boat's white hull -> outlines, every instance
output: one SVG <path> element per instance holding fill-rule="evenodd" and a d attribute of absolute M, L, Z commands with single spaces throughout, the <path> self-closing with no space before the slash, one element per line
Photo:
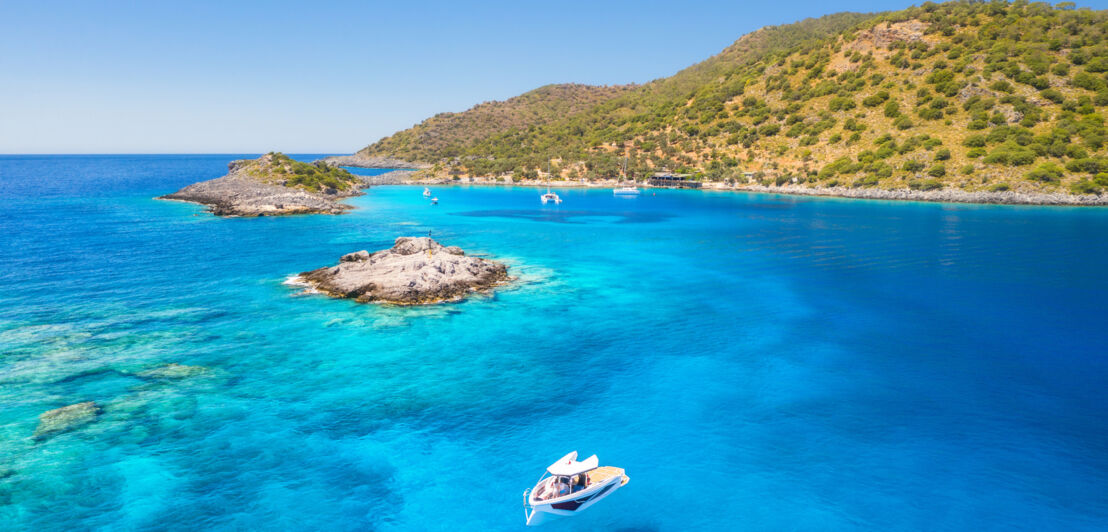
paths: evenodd
<path fill-rule="evenodd" d="M 637 189 L 631 188 L 625 189 L 615 189 L 612 193 L 616 196 L 639 196 L 641 192 Z"/>
<path fill-rule="evenodd" d="M 628 482 L 628 477 L 622 475 L 611 478 L 602 483 L 572 495 L 539 503 L 533 500 L 529 500 L 527 506 L 527 526 L 535 526 L 562 517 L 575 515 L 590 507 L 600 500 L 610 495 Z"/>

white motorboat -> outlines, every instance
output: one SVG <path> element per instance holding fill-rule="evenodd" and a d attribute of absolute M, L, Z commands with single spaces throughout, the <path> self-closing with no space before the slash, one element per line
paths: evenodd
<path fill-rule="evenodd" d="M 433 197 L 431 200 L 431 205 L 437 205 L 438 203 L 438 199 L 437 197 Z"/>
<path fill-rule="evenodd" d="M 548 188 L 547 192 L 541 196 L 541 200 L 543 204 L 548 204 L 546 203 L 552 202 L 559 205 L 562 201 L 560 197 L 555 193 L 551 192 L 549 188 Z"/>
<path fill-rule="evenodd" d="M 432 196 L 432 193 L 430 189 L 426 187 L 425 188 L 423 192 L 423 196 L 428 198 Z"/>
<path fill-rule="evenodd" d="M 534 487 L 523 493 L 526 522 L 528 526 L 539 525 L 553 518 L 574 515 L 595 504 L 629 482 L 629 477 L 625 474 L 624 469 L 610 466 L 598 466 L 598 459 L 595 454 L 582 461 L 576 460 L 578 454 L 575 450 L 548 467 Z"/>

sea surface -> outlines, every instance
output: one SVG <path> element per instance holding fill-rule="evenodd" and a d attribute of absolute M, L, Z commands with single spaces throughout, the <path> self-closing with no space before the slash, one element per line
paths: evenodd
<path fill-rule="evenodd" d="M 152 199 L 195 181 L 219 177 L 236 155 L 142 156 L 0 156 L 0 530 L 523 530 L 522 494 L 552 461 L 573 450 L 627 470 L 631 483 L 577 517 L 544 526 L 551 530 L 1104 530 L 1108 517 L 1108 209 L 986 206 L 829 199 L 718 192 L 647 190 L 640 198 L 617 198 L 608 190 L 563 189 L 561 206 L 541 206 L 539 188 L 435 186 L 436 207 L 421 197 L 422 187 L 381 186 L 349 201 L 358 208 L 346 215 L 243 219 L 213 217 L 198 205 Z M 310 295 L 284 283 L 292 274 L 335 263 L 344 252 L 387 248 L 397 236 L 429 234 L 444 243 L 509 263 L 514 285 L 457 303 L 418 309 L 365 305 Z M 40 412 L 90 400 L 103 407 L 97 421 L 41 441 L 32 440 Z M 175 380 L 140 374 L 173 363 L 208 368 L 200 375 Z"/>

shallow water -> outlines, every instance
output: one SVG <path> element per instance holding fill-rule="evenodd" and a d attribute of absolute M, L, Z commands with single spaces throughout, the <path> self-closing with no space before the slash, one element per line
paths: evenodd
<path fill-rule="evenodd" d="M 537 188 L 435 187 L 440 204 L 431 207 L 416 187 L 379 187 L 350 202 L 359 208 L 346 216 L 216 219 L 195 205 L 151 199 L 197 180 L 219 177 L 235 155 L 206 156 L 0 156 L 0 525 L 3 530 L 143 529 L 249 529 L 498 530 L 522 528 L 521 495 L 547 464 L 573 449 L 627 469 L 631 484 L 583 514 L 547 527 L 555 530 L 1096 529 L 1108 522 L 1108 330 L 1103 326 L 1108 289 L 1108 210 L 925 204 L 665 190 L 619 199 L 606 190 L 565 189 L 561 206 L 540 206 Z M 395 237 L 430 233 L 436 240 L 508 262 L 518 282 L 492 295 L 432 308 L 379 307 L 304 295 L 283 283 L 291 274 L 333 263 L 345 252 L 388 247 Z M 39 442 L 30 439 L 42 411 L 91 399 L 104 408 L 96 422 Z M 169 363 L 205 366 L 209 372 L 187 379 L 157 379 L 137 373 Z"/>

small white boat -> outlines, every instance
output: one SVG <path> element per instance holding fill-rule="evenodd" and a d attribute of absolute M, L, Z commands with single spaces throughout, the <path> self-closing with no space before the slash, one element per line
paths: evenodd
<path fill-rule="evenodd" d="M 560 197 L 555 193 L 551 192 L 549 188 L 548 188 L 547 192 L 541 196 L 541 200 L 543 204 L 547 204 L 548 202 L 552 202 L 559 205 L 562 201 Z"/>
<path fill-rule="evenodd" d="M 433 197 L 431 200 L 431 205 L 437 205 L 438 203 L 438 199 L 437 197 Z"/>
<path fill-rule="evenodd" d="M 426 187 L 425 187 L 423 192 L 423 196 L 426 197 L 431 197 L 432 195 L 432 193 L 430 189 Z"/>
<path fill-rule="evenodd" d="M 576 460 L 578 454 L 575 450 L 548 467 L 534 488 L 525 491 L 523 495 L 527 526 L 539 525 L 555 517 L 575 515 L 611 494 L 630 481 L 622 468 L 607 466 L 598 466 L 598 457 L 594 455 L 582 461 Z"/>

